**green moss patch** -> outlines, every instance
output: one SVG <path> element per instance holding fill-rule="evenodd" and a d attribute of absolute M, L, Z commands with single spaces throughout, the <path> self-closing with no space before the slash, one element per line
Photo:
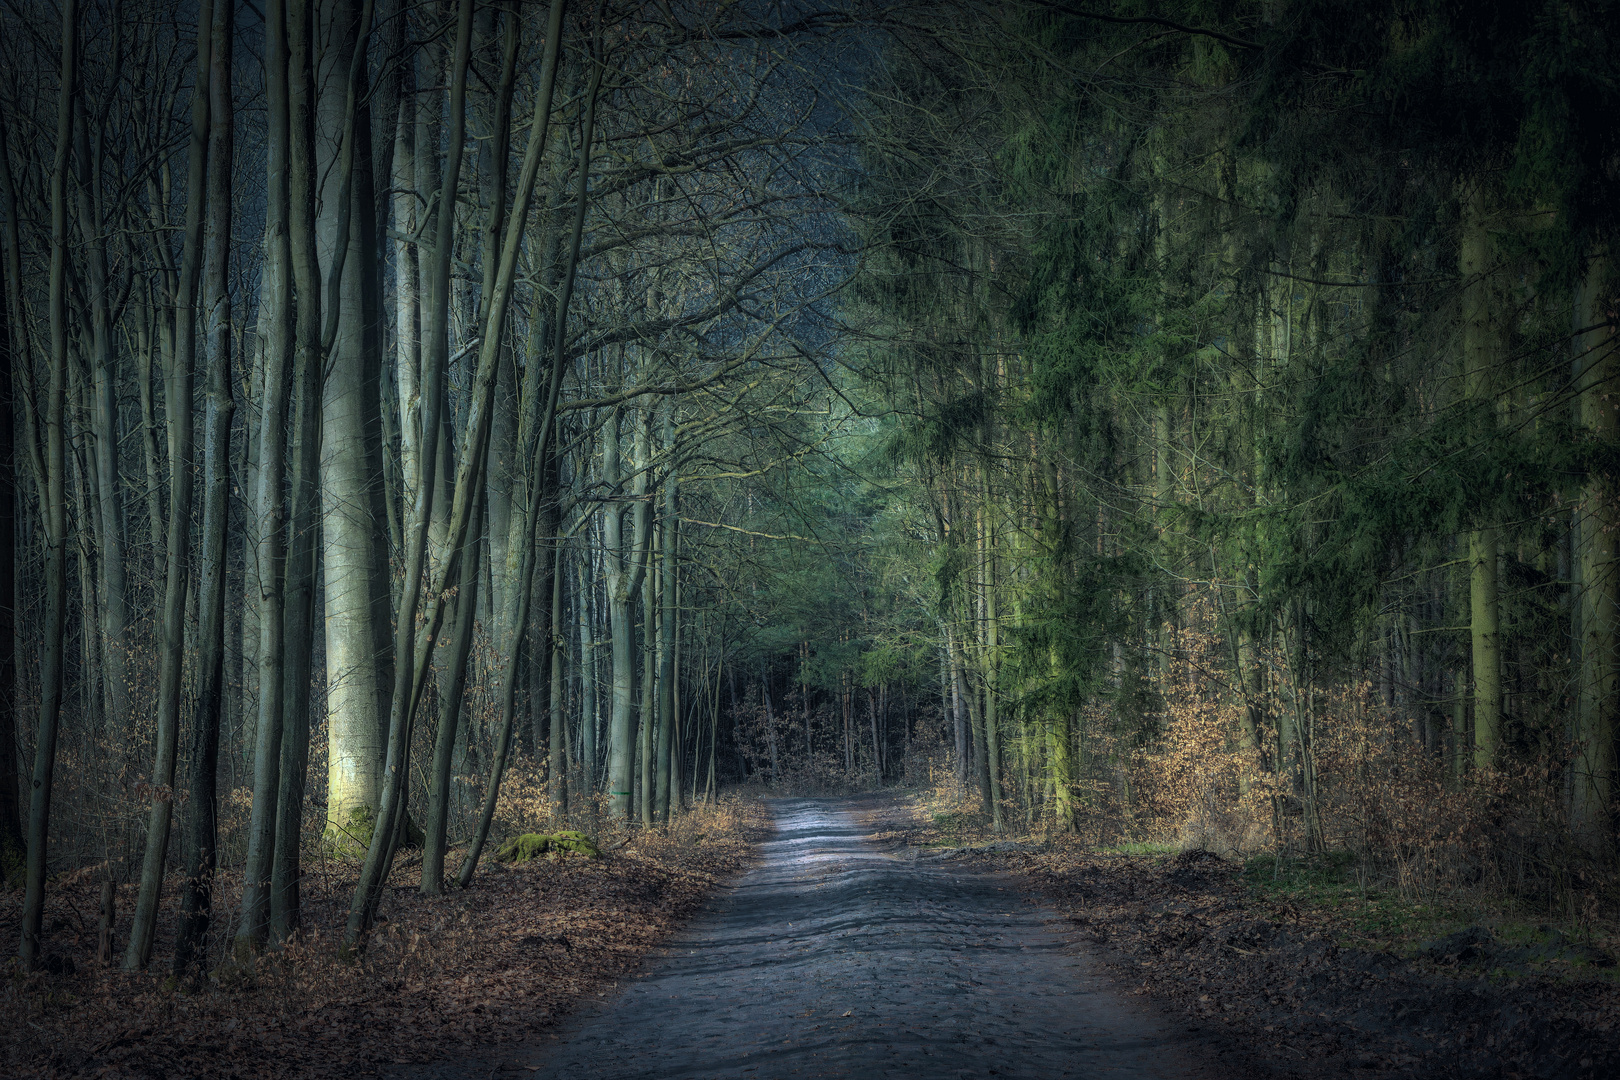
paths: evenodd
<path fill-rule="evenodd" d="M 509 839 L 498 848 L 492 857 L 497 861 L 507 863 L 525 862 L 543 854 L 577 853 L 596 858 L 601 854 L 596 842 L 581 832 L 570 830 L 565 830 L 552 834 L 526 833 Z"/>

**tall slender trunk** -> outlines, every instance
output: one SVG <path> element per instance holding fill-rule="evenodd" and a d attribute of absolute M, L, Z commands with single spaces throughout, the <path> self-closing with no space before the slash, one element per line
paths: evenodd
<path fill-rule="evenodd" d="M 657 607 L 654 653 L 656 669 L 653 680 L 656 699 L 654 706 L 657 727 L 653 819 L 667 822 L 671 805 L 672 713 L 668 698 L 669 662 L 669 622 L 672 611 L 665 599 L 668 570 L 668 525 L 661 522 L 655 529 L 658 565 L 646 609 L 649 623 L 653 622 L 655 603 Z"/>
<path fill-rule="evenodd" d="M 1586 480 L 1577 513 L 1575 559 L 1580 587 L 1575 617 L 1580 645 L 1579 691 L 1572 734 L 1575 753 L 1571 791 L 1572 830 L 1578 843 L 1595 856 L 1607 860 L 1614 858 L 1616 823 L 1612 818 L 1620 711 L 1620 588 L 1620 514 L 1617 510 L 1614 476 L 1594 469 Z M 1615 329 L 1616 295 L 1611 251 L 1601 249 L 1592 259 L 1574 305 L 1577 328 L 1598 327 L 1576 336 L 1574 363 L 1579 391 L 1578 420 L 1597 451 L 1611 453 L 1620 435 L 1620 349 Z"/>
<path fill-rule="evenodd" d="M 531 660 L 536 689 L 531 705 L 533 742 L 537 756 L 543 756 L 550 740 L 551 714 L 550 688 L 554 658 L 554 638 L 557 628 L 554 621 L 556 564 L 560 527 L 558 496 L 561 480 L 560 465 L 556 453 L 548 452 L 544 457 L 547 474 L 542 480 L 547 496 L 538 508 L 537 534 L 536 599 L 543 614 L 533 627 L 535 654 Z"/>
<path fill-rule="evenodd" d="M 633 520 L 629 551 L 624 548 L 623 511 L 619 503 L 609 503 L 604 511 L 603 542 L 609 610 L 612 697 L 609 739 L 609 809 L 615 819 L 626 822 L 631 819 L 637 725 L 634 655 L 634 606 L 646 574 L 649 525 L 644 464 L 644 425 L 637 424 L 635 474 L 630 490 Z M 622 491 L 619 438 L 619 411 L 613 410 L 603 430 L 603 481 L 611 493 Z"/>
<path fill-rule="evenodd" d="M 90 312 L 90 429 L 93 436 L 96 540 L 99 559 L 101 656 L 103 660 L 107 723 L 120 737 L 129 728 L 128 597 L 124 551 L 122 491 L 119 481 L 119 437 L 115 396 L 117 376 L 108 275 L 107 245 L 98 183 L 98 170 L 90 135 L 90 121 L 80 101 L 77 108 L 76 147 L 79 228 L 85 244 L 85 286 Z"/>
<path fill-rule="evenodd" d="M 239 962 L 265 941 L 268 931 L 272 869 L 275 849 L 283 730 L 285 531 L 286 426 L 292 367 L 291 251 L 289 244 L 289 119 L 286 17 L 284 0 L 269 0 L 266 11 L 266 90 L 268 114 L 265 255 L 261 310 L 261 334 L 264 338 L 258 480 L 255 501 L 258 534 L 256 555 L 259 615 L 258 688 L 252 803 L 237 945 Z"/>
<path fill-rule="evenodd" d="M 271 942 L 281 944 L 299 926 L 301 843 L 309 743 L 310 684 L 313 661 L 316 562 L 319 537 L 319 481 L 322 348 L 322 302 L 316 240 L 316 158 L 314 140 L 316 99 L 313 66 L 313 5 L 307 0 L 290 0 L 286 7 L 288 249 L 294 290 L 291 473 L 287 488 L 288 505 L 282 616 L 280 626 L 282 657 L 280 736 L 268 934 Z"/>
<path fill-rule="evenodd" d="M 166 377 L 165 402 L 169 444 L 170 479 L 166 583 L 162 623 L 157 728 L 150 782 L 153 793 L 139 892 L 123 968 L 131 971 L 145 968 L 150 956 L 169 839 L 179 730 L 185 636 L 185 608 L 189 584 L 193 435 L 192 395 L 198 283 L 202 252 L 210 99 L 211 44 L 214 0 L 201 0 L 198 19 L 198 67 L 193 102 L 186 212 L 176 305 L 174 358 Z"/>
<path fill-rule="evenodd" d="M 162 461 L 158 448 L 153 366 L 155 354 L 170 352 L 161 343 L 172 336 L 172 330 L 157 297 L 155 284 L 149 281 L 143 285 L 144 313 L 142 340 L 138 358 L 138 393 L 141 413 L 140 438 L 145 476 L 145 496 L 154 583 L 161 581 L 167 561 L 166 540 L 162 508 Z"/>
<path fill-rule="evenodd" d="M 448 662 L 443 666 L 446 678 L 442 681 L 425 827 L 420 892 L 424 895 L 438 895 L 442 892 L 454 750 L 460 725 L 468 658 L 470 654 L 477 606 L 479 580 L 477 571 L 482 545 L 477 533 L 469 530 L 463 549 L 463 565 L 468 571 L 456 596 Z"/>
<path fill-rule="evenodd" d="M 319 15 L 331 22 L 320 30 L 339 44 L 322 56 L 329 69 L 318 72 L 321 90 L 316 109 L 326 131 L 341 134 L 332 160 L 318 162 L 324 182 L 316 239 L 325 275 L 320 473 L 323 589 L 325 610 L 328 749 L 327 837 L 334 845 L 354 852 L 369 843 L 379 809 L 386 709 L 390 688 L 383 673 L 389 598 L 386 584 L 379 581 L 379 540 L 386 526 L 374 496 L 380 469 L 380 373 L 367 311 L 368 263 L 373 255 L 367 237 L 373 206 L 369 172 L 369 127 L 359 101 L 365 93 L 366 52 L 372 13 L 371 0 L 357 10 L 354 0 L 343 0 Z"/>
<path fill-rule="evenodd" d="M 77 0 L 64 0 L 57 143 L 51 179 L 51 254 L 49 288 L 51 359 L 46 415 L 42 518 L 45 528 L 45 620 L 42 649 L 40 703 L 29 810 L 25 891 L 20 932 L 20 959 L 23 970 L 33 970 L 40 961 L 49 818 L 62 694 L 66 603 L 65 411 L 68 361 L 67 289 L 67 180 L 68 154 L 72 135 L 73 95 L 77 77 Z"/>
<path fill-rule="evenodd" d="M 959 784 L 966 785 L 972 746 L 967 713 L 967 696 L 965 692 L 960 648 L 955 636 L 955 631 L 949 620 L 943 620 L 946 637 L 946 654 L 945 661 L 948 683 L 948 693 L 945 705 L 950 709 L 954 738 L 956 779 Z"/>
<path fill-rule="evenodd" d="M 771 772 L 771 783 L 773 787 L 779 782 L 779 759 L 775 725 L 776 719 L 771 693 L 769 670 L 762 660 L 760 691 L 765 721 Z M 846 738 L 849 738 L 849 694 L 846 690 Z M 853 740 L 849 739 L 846 745 L 852 753 Z M 853 773 L 853 765 L 851 761 L 849 768 Z"/>
<path fill-rule="evenodd" d="M 185 871 L 181 899 L 181 919 L 175 947 L 174 970 L 178 975 L 206 965 L 217 852 L 216 780 L 221 721 L 225 706 L 225 597 L 228 586 L 227 537 L 231 475 L 231 427 L 235 408 L 232 383 L 232 313 L 228 277 L 232 237 L 232 164 L 234 123 L 232 63 L 234 44 L 234 8 L 226 2 L 216 10 L 211 33 L 206 259 L 203 292 L 206 331 L 205 344 L 209 374 L 204 439 L 204 498 L 194 734 L 185 841 Z"/>
<path fill-rule="evenodd" d="M 566 639 L 563 618 L 564 610 L 563 597 L 565 573 L 563 544 L 559 537 L 550 547 L 551 607 L 549 646 L 551 654 L 548 716 L 549 790 L 553 820 L 560 822 L 566 821 L 570 812 L 569 789 L 567 770 L 564 666 L 567 658 Z"/>
<path fill-rule="evenodd" d="M 664 411 L 662 441 L 668 464 L 664 481 L 660 533 L 660 576 L 656 601 L 661 607 L 657 648 L 657 665 L 659 741 L 658 751 L 659 781 L 658 808 L 662 820 L 668 821 L 681 810 L 681 747 L 677 729 L 676 659 L 677 607 L 676 540 L 678 533 L 678 504 L 673 409 L 672 403 Z"/>
<path fill-rule="evenodd" d="M 981 469 L 983 501 L 980 540 L 982 611 L 985 625 L 984 638 L 984 671 L 985 693 L 983 722 L 992 826 L 997 833 L 1004 831 L 999 716 L 1000 622 L 998 612 L 995 533 L 988 466 Z"/>
<path fill-rule="evenodd" d="M 0 888 L 21 888 L 26 881 L 27 847 L 24 837 L 19 782 L 16 635 L 16 541 L 17 463 L 13 422 L 16 382 L 25 385 L 31 365 L 21 300 L 21 250 L 5 123 L 0 119 L 0 219 L 6 251 L 0 265 Z M 34 449 L 30 431 L 29 450 Z"/>
<path fill-rule="evenodd" d="M 1493 246 L 1487 231 L 1486 196 L 1480 183 L 1466 199 L 1458 269 L 1463 279 L 1462 316 L 1462 351 L 1465 397 L 1475 413 L 1475 435 L 1480 440 L 1490 440 L 1495 430 L 1494 370 L 1501 361 L 1499 340 L 1492 309 Z M 1469 533 L 1471 651 L 1474 683 L 1474 764 L 1481 769 L 1496 765 L 1501 733 L 1502 691 L 1498 589 L 1498 535 L 1496 527 L 1486 524 Z"/>
<path fill-rule="evenodd" d="M 447 592 L 461 582 L 461 560 L 454 554 L 465 540 L 481 498 L 493 413 L 492 398 L 520 241 L 546 138 L 562 13 L 559 0 L 554 0 L 536 110 L 519 186 L 488 308 L 466 424 L 465 446 L 457 470 L 447 551 L 453 552 L 447 565 L 434 575 L 422 635 L 417 639 L 414 626 L 428 500 L 432 494 L 427 472 L 417 502 L 396 639 L 403 666 L 396 682 L 395 701 L 391 714 L 381 820 L 392 824 L 391 834 L 397 837 L 403 817 L 403 786 L 412 719 Z M 481 817 L 457 880 L 463 889 L 469 884 L 488 833 L 510 745 L 516 705 L 516 681 L 522 649 L 515 648 L 503 659 L 499 681 L 500 718 Z M 354 950 L 368 929 L 393 856 L 393 841 L 380 835 L 373 838 L 351 906 L 344 939 L 344 950 Z M 447 209 L 454 201 L 453 183 L 461 165 L 458 141 L 462 135 L 470 14 L 469 3 L 458 22 L 452 91 L 452 155 L 442 198 Z M 535 475 L 544 475 L 560 385 L 562 346 L 555 347 L 546 407 L 536 442 Z M 532 534 L 525 545 L 521 589 L 509 626 L 525 625 L 533 588 L 535 545 Z M 448 286 L 448 261 L 434 269 L 432 350 L 439 350 L 442 286 Z M 548 485 L 533 485 L 526 521 L 535 522 Z M 436 257 L 448 259 L 448 215 L 437 222 L 441 240 Z M 424 429 L 435 412 L 424 402 Z M 423 375 L 425 384 L 437 376 L 437 364 Z M 423 460 L 428 461 L 431 444 L 424 437 Z M 579 246 L 577 236 L 572 258 L 577 261 Z M 409 655 L 405 651 L 414 639 L 416 648 Z"/>
<path fill-rule="evenodd" d="M 594 652 L 594 628 L 592 614 L 594 603 L 594 590 L 589 574 L 589 550 L 581 550 L 575 560 L 576 597 L 575 601 L 580 658 L 579 676 L 580 694 L 580 754 L 582 794 L 588 798 L 595 790 L 598 721 L 596 693 L 596 662 Z"/>
<path fill-rule="evenodd" d="M 637 713 L 640 775 L 639 804 L 643 826 L 651 826 L 658 820 L 659 810 L 655 780 L 658 718 L 657 656 L 659 631 L 658 580 L 661 571 L 657 564 L 657 527 L 652 526 L 646 556 L 649 565 L 643 594 L 640 699 Z"/>

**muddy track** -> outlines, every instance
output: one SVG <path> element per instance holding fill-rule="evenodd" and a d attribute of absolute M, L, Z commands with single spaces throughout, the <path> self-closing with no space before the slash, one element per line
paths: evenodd
<path fill-rule="evenodd" d="M 1122 1000 L 1097 965 L 1068 939 L 1056 914 L 1024 900 L 1013 879 L 920 860 L 916 849 L 877 846 L 848 800 L 774 800 L 776 832 L 763 846 L 762 860 L 652 959 L 644 976 L 623 986 L 620 993 L 492 1062 L 444 1064 L 406 1074 L 420 1080 L 488 1074 L 504 1067 L 542 1078 L 827 1077 L 1215 1077 L 1221 1073 L 1199 1063 L 1201 1048 L 1137 1004 Z"/>

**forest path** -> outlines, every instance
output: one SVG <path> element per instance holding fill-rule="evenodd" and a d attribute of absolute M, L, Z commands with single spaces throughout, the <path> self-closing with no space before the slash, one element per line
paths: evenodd
<path fill-rule="evenodd" d="M 508 1067 L 542 1078 L 630 1078 L 799 1077 L 1188 1077 L 1216 1075 L 1194 1065 L 1195 1046 L 1138 1007 L 1123 1001 L 1096 966 L 1061 937 L 1057 915 L 1025 902 L 1014 883 L 998 876 L 918 861 L 916 849 L 875 845 L 847 799 L 772 800 L 776 829 L 756 866 L 722 894 L 711 910 L 669 941 L 643 977 L 547 1033 L 546 1041 L 501 1054 Z M 448 1062 L 411 1074 L 441 1078 L 490 1075 L 488 1069 Z"/>

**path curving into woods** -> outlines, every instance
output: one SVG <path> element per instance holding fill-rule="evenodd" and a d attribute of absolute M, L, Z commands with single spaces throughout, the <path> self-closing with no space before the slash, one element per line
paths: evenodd
<path fill-rule="evenodd" d="M 763 846 L 763 859 L 650 961 L 646 975 L 542 1037 L 545 1045 L 518 1049 L 506 1067 L 549 1080 L 595 1077 L 623 1080 L 732 1077 L 1121 1077 L 1213 1077 L 1219 1072 L 1197 1061 L 1198 1047 L 1139 1006 L 1122 999 L 1091 959 L 1066 940 L 1055 914 L 1026 902 L 1011 882 L 996 875 L 917 860 L 917 850 L 876 844 L 847 799 L 784 799 L 772 801 L 777 831 Z M 412 1076 L 473 1076 L 473 1069 L 446 1062 Z"/>

